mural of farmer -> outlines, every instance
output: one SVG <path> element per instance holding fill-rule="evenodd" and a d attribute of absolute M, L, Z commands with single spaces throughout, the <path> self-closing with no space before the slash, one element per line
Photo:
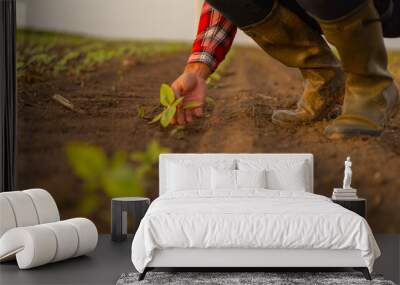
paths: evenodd
<path fill-rule="evenodd" d="M 309 123 L 327 118 L 328 113 L 336 103 L 343 104 L 341 114 L 326 127 L 325 134 L 331 139 L 363 135 L 372 136 L 380 135 L 388 121 L 396 112 L 400 104 L 400 97 L 392 77 L 387 68 L 387 54 L 382 37 L 400 37 L 400 0 L 339 0 L 335 1 L 321 0 L 208 0 L 203 6 L 197 35 L 187 64 L 183 73 L 173 82 L 172 87 L 178 96 L 184 96 L 184 104 L 193 101 L 204 102 L 206 90 L 205 80 L 224 58 L 230 48 L 238 27 L 254 40 L 266 53 L 288 66 L 299 68 L 304 79 L 304 90 L 295 110 L 274 110 L 271 121 L 277 125 L 289 126 Z M 201 116 L 203 112 L 201 107 L 193 110 L 179 110 L 173 122 L 179 124 L 191 123 L 194 116 Z M 334 55 L 327 42 L 333 45 L 337 50 L 341 61 Z"/>

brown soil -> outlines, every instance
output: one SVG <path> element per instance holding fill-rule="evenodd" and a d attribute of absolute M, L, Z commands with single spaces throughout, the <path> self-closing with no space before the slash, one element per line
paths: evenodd
<path fill-rule="evenodd" d="M 148 142 L 155 137 L 162 145 L 171 148 L 173 152 L 211 152 L 276 153 L 309 152 L 315 155 L 315 193 L 330 196 L 333 187 L 340 186 L 343 173 L 343 161 L 348 154 L 352 157 L 354 173 L 353 184 L 359 191 L 359 195 L 368 199 L 368 221 L 375 232 L 400 233 L 400 114 L 395 118 L 382 136 L 377 138 L 331 141 L 324 137 L 323 129 L 329 122 L 322 122 L 312 125 L 293 128 L 283 128 L 273 125 L 270 118 L 273 109 L 294 107 L 303 87 L 299 71 L 285 67 L 258 50 L 241 48 L 235 52 L 231 63 L 224 72 L 223 79 L 209 93 L 215 100 L 215 106 L 208 109 L 207 116 L 185 129 L 182 138 L 170 136 L 169 132 L 156 125 L 148 125 L 146 121 L 137 116 L 136 106 L 143 106 L 147 113 L 154 114 L 159 99 L 158 92 L 161 83 L 172 81 L 181 71 L 187 56 L 185 52 L 158 57 L 146 62 L 123 67 L 120 62 L 112 62 L 87 75 L 84 83 L 74 78 L 49 79 L 43 82 L 19 84 L 18 109 L 18 188 L 42 187 L 49 190 L 57 199 L 63 218 L 75 216 L 75 203 L 82 195 L 80 181 L 72 173 L 67 163 L 63 150 L 64 144 L 75 139 L 103 146 L 109 152 L 119 149 L 130 150 L 143 150 Z M 70 100 L 77 107 L 86 112 L 81 114 L 67 109 L 50 98 L 55 94 L 59 94 Z M 106 210 L 93 216 L 102 232 L 106 232 L 109 228 L 107 224 L 109 200 L 105 199 L 104 206 Z M 153 180 L 148 190 L 151 197 L 157 196 L 157 181 Z M 123 79 L 117 74 L 123 68 Z"/>

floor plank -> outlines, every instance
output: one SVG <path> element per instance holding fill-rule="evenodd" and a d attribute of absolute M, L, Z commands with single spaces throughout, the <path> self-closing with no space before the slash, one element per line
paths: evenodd
<path fill-rule="evenodd" d="M 130 259 L 131 237 L 124 242 L 118 243 L 112 242 L 109 235 L 100 235 L 98 245 L 96 250 L 87 256 L 80 257 L 73 259 L 28 270 L 19 270 L 15 262 L 9 262 L 0 265 L 0 284 L 4 285 L 37 284 L 115 284 L 121 274 L 125 272 L 130 272 L 135 271 Z M 382 252 L 382 256 L 375 262 L 375 272 L 384 275 L 386 279 L 399 283 L 400 279 L 400 252 L 399 248 L 400 244 L 400 235 L 377 234 L 376 239 Z"/>

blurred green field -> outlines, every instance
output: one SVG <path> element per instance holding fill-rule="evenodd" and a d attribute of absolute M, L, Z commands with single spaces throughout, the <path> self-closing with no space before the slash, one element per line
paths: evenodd
<path fill-rule="evenodd" d="M 123 60 L 127 58 L 133 58 L 139 60 L 144 60 L 151 56 L 165 54 L 184 50 L 190 47 L 187 43 L 171 42 L 141 41 L 118 41 L 61 33 L 37 31 L 24 29 L 18 29 L 17 34 L 17 74 L 18 78 L 28 77 L 38 75 L 56 76 L 60 74 L 80 75 L 81 73 L 94 70 L 98 66 L 113 59 Z"/>
<path fill-rule="evenodd" d="M 133 58 L 139 60 L 144 60 L 152 56 L 165 54 L 185 50 L 189 50 L 190 45 L 186 43 L 173 42 L 147 41 L 116 41 L 63 33 L 38 31 L 26 29 L 19 29 L 17 32 L 17 75 L 20 79 L 26 77 L 41 75 L 54 76 L 61 74 L 66 74 L 79 76 L 84 72 L 93 71 L 96 67 L 113 59 L 117 59 L 122 61 L 127 58 Z M 389 58 L 390 70 L 396 77 L 400 77 L 400 50 L 388 50 Z"/>

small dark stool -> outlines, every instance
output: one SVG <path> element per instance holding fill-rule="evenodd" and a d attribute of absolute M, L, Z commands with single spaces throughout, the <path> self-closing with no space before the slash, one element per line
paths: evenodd
<path fill-rule="evenodd" d="M 134 220 L 134 230 L 133 234 L 135 233 L 150 204 L 150 199 L 142 197 L 121 197 L 119 198 L 113 198 L 111 202 L 111 235 L 112 241 L 124 241 L 127 237 L 127 226 L 128 212 Z"/>
<path fill-rule="evenodd" d="M 360 198 L 356 198 L 358 199 L 348 200 L 340 200 L 332 199 L 333 202 L 340 205 L 345 208 L 356 213 L 366 219 L 367 217 L 367 205 L 366 199 Z"/>

